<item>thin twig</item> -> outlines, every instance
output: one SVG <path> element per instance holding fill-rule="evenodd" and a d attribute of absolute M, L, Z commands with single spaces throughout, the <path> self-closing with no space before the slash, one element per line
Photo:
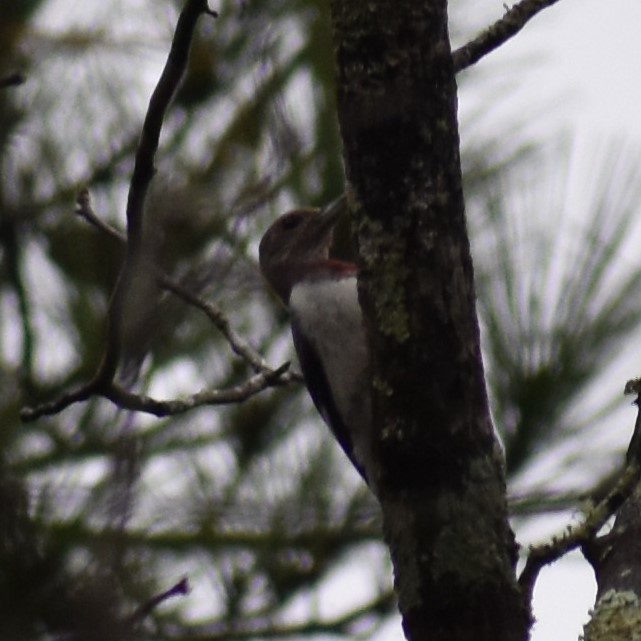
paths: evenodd
<path fill-rule="evenodd" d="M 288 372 L 291 363 L 287 362 L 274 370 L 261 371 L 240 384 L 224 389 L 203 390 L 187 397 L 168 400 L 160 400 L 141 394 L 132 393 L 113 382 L 104 383 L 96 379 L 78 389 L 64 394 L 53 401 L 32 407 L 24 407 L 20 414 L 22 421 L 30 422 L 46 415 L 54 415 L 74 404 L 87 400 L 93 396 L 101 396 L 111 401 L 120 408 L 147 413 L 160 417 L 181 414 L 201 406 L 230 404 L 244 401 L 268 388 L 289 383 L 298 378 Z"/>
<path fill-rule="evenodd" d="M 131 623 L 137 623 L 149 615 L 159 605 L 165 601 L 176 596 L 183 596 L 188 594 L 190 589 L 188 579 L 185 577 L 169 589 L 153 597 L 134 612 L 134 613 L 131 617 Z"/>
<path fill-rule="evenodd" d="M 273 375 L 273 371 L 261 354 L 256 350 L 239 334 L 234 330 L 224 312 L 216 305 L 199 297 L 181 285 L 165 276 L 160 279 L 161 286 L 195 307 L 203 311 L 216 328 L 224 335 L 234 353 L 242 358 L 257 372 Z"/>
<path fill-rule="evenodd" d="M 106 389 L 100 391 L 101 395 L 110 400 L 120 408 L 135 411 L 147 413 L 160 417 L 181 414 L 200 406 L 230 404 L 244 401 L 268 388 L 278 384 L 282 384 L 282 376 L 289 370 L 290 363 L 285 363 L 279 368 L 268 373 L 261 372 L 254 375 L 242 383 L 232 387 L 224 389 L 203 390 L 188 397 L 168 400 L 159 400 L 145 395 L 132 393 L 112 382 Z"/>
<path fill-rule="evenodd" d="M 145 119 L 143 123 L 141 136 L 136 154 L 134 168 L 129 191 L 126 211 L 128 244 L 130 252 L 139 252 L 142 241 L 144 209 L 148 189 L 155 172 L 154 160 L 165 115 L 187 67 L 190 45 L 198 18 L 203 13 L 212 13 L 208 8 L 206 0 L 188 0 L 180 14 L 167 60 L 157 84 L 151 96 Z"/>
<path fill-rule="evenodd" d="M 154 270 L 159 285 L 204 312 L 226 338 L 233 352 L 245 360 L 257 373 L 241 384 L 225 389 L 205 390 L 181 399 L 159 400 L 145 395 L 132 393 L 109 380 L 104 380 L 97 375 L 91 382 L 74 391 L 65 394 L 53 401 L 33 408 L 25 407 L 20 414 L 23 421 L 33 421 L 42 416 L 56 414 L 74 403 L 86 400 L 95 394 L 108 399 L 121 408 L 161 416 L 181 414 L 200 406 L 228 404 L 244 401 L 270 387 L 287 384 L 301 379 L 300 375 L 289 371 L 290 363 L 286 363 L 273 370 L 258 351 L 236 332 L 222 310 L 212 303 L 202 299 L 162 272 L 157 266 L 150 263 L 148 268 Z M 93 210 L 89 191 L 84 187 L 78 195 L 75 213 L 102 232 L 121 243 L 126 243 L 126 236 L 100 219 Z"/>
<path fill-rule="evenodd" d="M 496 49 L 518 33 L 532 18 L 544 9 L 553 5 L 560 0 L 522 0 L 508 10 L 504 16 L 489 27 L 473 40 L 453 52 L 454 71 L 459 72 L 478 62 L 481 58 Z"/>
<path fill-rule="evenodd" d="M 78 193 L 76 200 L 76 205 L 75 213 L 97 229 L 113 238 L 124 245 L 128 242 L 126 235 L 103 221 L 96 215 L 93 209 L 89 190 L 84 186 Z"/>
<path fill-rule="evenodd" d="M 98 392 L 98 387 L 94 379 L 88 383 L 74 390 L 67 392 L 50 402 L 40 404 L 34 407 L 23 407 L 20 413 L 21 420 L 28 422 L 34 421 L 43 416 L 56 414 L 60 412 L 73 404 L 87 400 Z"/>

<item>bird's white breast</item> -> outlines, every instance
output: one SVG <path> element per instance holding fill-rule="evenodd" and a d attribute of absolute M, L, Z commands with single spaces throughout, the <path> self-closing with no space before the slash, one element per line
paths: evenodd
<path fill-rule="evenodd" d="M 329 383 L 336 406 L 352 436 L 356 456 L 361 462 L 368 457 L 369 433 L 371 418 L 369 384 L 367 377 L 368 361 L 361 309 L 358 300 L 356 276 L 342 278 L 302 281 L 294 286 L 290 299 L 290 309 L 300 330 L 312 344 L 321 361 Z"/>

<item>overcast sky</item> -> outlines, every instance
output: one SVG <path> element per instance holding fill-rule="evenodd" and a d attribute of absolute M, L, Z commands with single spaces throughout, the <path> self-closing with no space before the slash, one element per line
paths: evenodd
<path fill-rule="evenodd" d="M 641 83 L 639 77 L 641 62 L 641 3 L 637 0 L 560 0 L 557 4 L 547 9 L 528 24 L 522 32 L 483 62 L 481 66 L 506 63 L 523 57 L 531 63 L 523 75 L 521 84 L 510 98 L 511 108 L 519 109 L 525 104 L 544 104 L 549 99 L 547 115 L 552 119 L 603 132 L 612 132 L 624 137 L 634 136 L 641 142 Z M 475 20 L 486 22 L 501 15 L 503 11 L 501 0 L 476 0 L 480 12 Z"/>

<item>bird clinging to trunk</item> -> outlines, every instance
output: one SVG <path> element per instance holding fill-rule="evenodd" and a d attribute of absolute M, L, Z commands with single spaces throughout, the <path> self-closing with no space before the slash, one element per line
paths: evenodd
<path fill-rule="evenodd" d="M 357 268 L 355 264 L 330 258 L 329 254 L 334 227 L 346 207 L 343 196 L 324 209 L 298 209 L 285 214 L 276 220 L 262 238 L 259 249 L 260 267 L 266 280 L 290 311 L 293 338 L 307 388 L 318 411 L 355 467 L 372 488 L 373 482 L 372 416 L 368 352 L 357 288 Z"/>

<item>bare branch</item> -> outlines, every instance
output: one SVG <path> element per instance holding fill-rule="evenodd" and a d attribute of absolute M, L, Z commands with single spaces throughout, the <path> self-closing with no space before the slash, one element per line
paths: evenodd
<path fill-rule="evenodd" d="M 559 0 L 522 0 L 508 10 L 504 16 L 489 27 L 473 40 L 453 52 L 454 71 L 459 72 L 478 62 L 481 58 L 496 49 L 518 33 L 527 23 L 532 18 L 544 9 L 555 4 Z"/>
<path fill-rule="evenodd" d="M 84 401 L 94 395 L 101 395 L 111 399 L 120 398 L 132 405 L 158 408 L 163 403 L 128 393 L 112 384 L 120 356 L 122 311 L 134 272 L 142 260 L 142 238 L 144 207 L 149 186 L 154 174 L 154 159 L 165 114 L 187 66 L 189 50 L 198 17 L 203 13 L 213 16 L 218 15 L 207 7 L 207 0 L 188 0 L 180 14 L 168 58 L 160 78 L 150 100 L 137 150 L 127 205 L 127 224 L 128 232 L 126 238 L 114 229 L 100 221 L 92 210 L 88 190 L 82 190 L 77 199 L 76 213 L 103 231 L 122 242 L 126 242 L 126 255 L 118 280 L 113 290 L 108 312 L 108 335 L 102 361 L 92 380 L 76 390 L 65 393 L 55 400 L 32 408 L 26 406 L 21 413 L 22 420 L 31 421 L 43 415 L 54 414 L 77 402 Z M 278 380 L 285 370 L 280 367 L 276 376 L 266 365 L 261 369 L 262 385 L 267 386 Z M 233 391 L 240 396 L 242 391 L 249 396 L 258 384 L 253 378 Z M 204 396 L 210 402 L 216 402 L 216 391 Z M 225 392 L 220 392 L 221 402 L 225 402 Z M 195 400 L 190 401 L 194 407 L 200 397 Z"/>
<path fill-rule="evenodd" d="M 536 580 L 541 569 L 545 566 L 557 560 L 569 552 L 587 544 L 597 535 L 599 531 L 631 495 L 641 478 L 641 469 L 635 452 L 635 456 L 628 456 L 628 462 L 618 481 L 610 492 L 588 512 L 581 524 L 574 526 L 570 526 L 560 535 L 552 538 L 551 542 L 530 548 L 526 564 L 519 578 L 519 584 L 525 596 L 530 600 Z M 635 436 L 641 427 L 641 411 L 636 414 Z M 626 386 L 626 393 L 633 390 L 638 392 L 638 388 L 632 388 L 630 382 Z M 637 396 L 635 403 L 639 406 L 641 397 Z"/>
<path fill-rule="evenodd" d="M 56 414 L 73 404 L 87 400 L 93 396 L 101 396 L 111 401 L 120 408 L 152 414 L 159 417 L 181 414 L 197 407 L 208 405 L 221 405 L 242 402 L 268 388 L 290 383 L 298 378 L 288 372 L 291 363 L 287 362 L 274 370 L 269 368 L 254 375 L 241 384 L 225 389 L 205 390 L 184 398 L 168 400 L 160 400 L 144 395 L 132 393 L 112 382 L 105 383 L 97 379 L 78 389 L 64 394 L 53 401 L 36 406 L 23 408 L 20 415 L 22 420 L 28 422 L 33 421 L 43 416 Z"/>
<path fill-rule="evenodd" d="M 74 390 L 65 393 L 53 401 L 41 404 L 34 407 L 23 407 L 20 413 L 21 420 L 28 422 L 34 421 L 43 416 L 56 414 L 76 403 L 85 401 L 97 393 L 98 386 L 94 380 Z"/>
<path fill-rule="evenodd" d="M 168 400 L 158 400 L 148 396 L 135 394 L 113 383 L 98 393 L 110 400 L 120 408 L 152 414 L 159 417 L 181 414 L 200 406 L 230 404 L 244 401 L 270 387 L 290 382 L 291 378 L 285 375 L 291 363 L 286 363 L 276 369 L 258 373 L 251 377 L 241 384 L 225 389 L 204 390 L 184 398 Z"/>
<path fill-rule="evenodd" d="M 245 360 L 256 373 L 246 381 L 231 388 L 223 389 L 204 390 L 186 398 L 166 400 L 160 400 L 144 395 L 132 393 L 109 380 L 103 380 L 98 373 L 91 382 L 72 392 L 66 393 L 54 401 L 31 408 L 26 406 L 20 414 L 23 421 L 33 421 L 42 416 L 56 414 L 74 403 L 86 400 L 95 395 L 105 397 L 121 408 L 161 416 L 181 414 L 200 406 L 228 404 L 244 401 L 270 387 L 284 385 L 301 380 L 300 374 L 289 371 L 290 363 L 286 363 L 275 369 L 271 368 L 261 354 L 233 329 L 224 312 L 216 305 L 202 299 L 162 272 L 157 266 L 150 263 L 148 268 L 153 269 L 159 285 L 205 313 L 226 338 L 233 352 Z M 121 243 L 126 243 L 126 236 L 100 219 L 92 208 L 89 191 L 84 187 L 78 195 L 75 213 L 102 232 Z"/>
<path fill-rule="evenodd" d="M 96 378 L 103 382 L 112 381 L 115 374 L 120 354 L 122 312 L 133 275 L 141 257 L 144 211 L 148 189 L 155 172 L 154 160 L 158 145 L 164 117 L 187 66 L 190 46 L 197 20 L 202 13 L 216 15 L 208 8 L 206 0 L 188 0 L 180 14 L 169 54 L 163 71 L 150 100 L 136 154 L 134 168 L 127 201 L 127 248 L 123 266 L 111 297 L 108 315 L 108 332 L 106 349 Z"/>
<path fill-rule="evenodd" d="M 197 20 L 202 13 L 211 13 L 205 0 L 188 0 L 179 17 L 168 58 L 159 80 L 150 99 L 136 155 L 134 168 L 127 201 L 127 226 L 129 252 L 139 252 L 141 243 L 145 202 L 148 189 L 155 172 L 154 159 L 157 150 L 164 117 L 187 66 L 190 46 Z"/>

